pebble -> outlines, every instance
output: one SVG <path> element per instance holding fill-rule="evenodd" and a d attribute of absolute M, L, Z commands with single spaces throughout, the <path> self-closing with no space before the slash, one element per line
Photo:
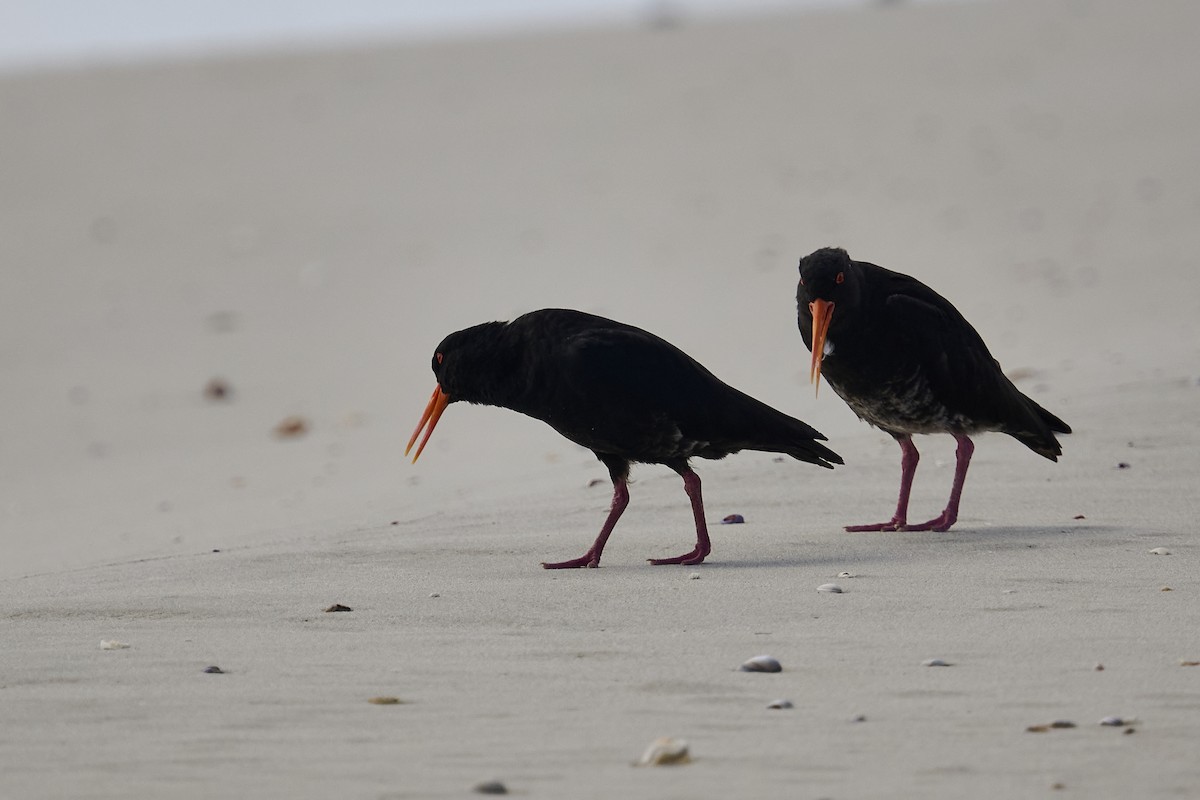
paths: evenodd
<path fill-rule="evenodd" d="M 740 514 L 730 514 L 722 519 L 722 524 L 741 524 L 745 522 L 744 516 Z"/>
<path fill-rule="evenodd" d="M 393 696 L 376 696 L 368 699 L 368 703 L 379 705 L 396 705 L 401 704 L 402 701 L 398 698 Z"/>
<path fill-rule="evenodd" d="M 689 580 L 698 580 L 701 578 L 701 574 L 698 572 L 693 572 L 689 574 Z"/>
<path fill-rule="evenodd" d="M 823 584 L 817 587 L 817 591 L 821 593 L 843 593 L 843 589 L 840 585 L 832 583 L 826 583 L 828 584 Z"/>
<path fill-rule="evenodd" d="M 859 723 L 867 721 L 867 718 L 865 714 L 859 714 L 851 718 L 851 722 Z"/>
<path fill-rule="evenodd" d="M 224 670 L 218 666 L 212 665 L 214 666 L 209 666 L 202 670 L 203 673 L 210 674 L 225 674 Z"/>
<path fill-rule="evenodd" d="M 946 667 L 951 666 L 951 663 L 939 658 L 934 658 L 932 659 L 928 659 L 921 662 L 921 666 L 932 667 Z"/>
<path fill-rule="evenodd" d="M 1147 551 L 1151 554 L 1158 555 L 1169 555 L 1172 553 L 1166 548 L 1162 547 L 1158 547 Z"/>
<path fill-rule="evenodd" d="M 687 741 L 670 737 L 661 737 L 650 744 L 636 765 L 641 766 L 659 766 L 685 764 L 691 762 Z"/>
<path fill-rule="evenodd" d="M 352 608 L 339 603 L 336 603 L 324 609 L 324 611 L 328 613 L 333 612 L 351 612 Z"/>
<path fill-rule="evenodd" d="M 274 433 L 277 438 L 294 438 L 305 435 L 309 430 L 309 423 L 305 418 L 293 415 L 284 418 L 274 429 Z"/>
<path fill-rule="evenodd" d="M 1049 724 L 1049 728 L 1062 729 L 1068 729 L 1078 727 L 1074 722 L 1066 720 L 1057 720 Z"/>
<path fill-rule="evenodd" d="M 739 668 L 740 671 L 749 672 L 778 673 L 782 671 L 782 667 L 779 661 L 770 655 L 760 655 L 752 658 L 743 663 Z"/>
<path fill-rule="evenodd" d="M 1120 462 L 1116 465 L 1118 469 L 1126 469 L 1130 468 L 1130 464 L 1126 462 Z"/>
<path fill-rule="evenodd" d="M 105 650 L 129 649 L 132 645 L 116 640 L 100 640 L 100 649 Z"/>
<path fill-rule="evenodd" d="M 1052 729 L 1067 729 L 1077 727 L 1075 723 L 1065 720 L 1058 720 L 1048 724 L 1031 725 L 1027 727 L 1025 731 L 1039 733 L 1046 732 Z"/>
<path fill-rule="evenodd" d="M 776 710 L 783 709 L 790 709 L 794 707 L 792 701 L 785 699 L 779 699 L 771 702 L 766 708 Z"/>
<path fill-rule="evenodd" d="M 501 781 L 487 781 L 475 785 L 471 790 L 477 793 L 495 795 L 503 795 L 508 793 L 507 787 Z"/>
<path fill-rule="evenodd" d="M 1200 666 L 1200 661 L 1194 660 L 1181 660 L 1180 665 L 1186 667 L 1191 667 Z"/>
<path fill-rule="evenodd" d="M 1101 663 L 1097 663 L 1094 667 L 1094 671 L 1104 671 L 1105 669 L 1104 665 Z"/>
<path fill-rule="evenodd" d="M 847 571 L 839 572 L 838 578 L 852 578 L 857 576 Z"/>
<path fill-rule="evenodd" d="M 440 593 L 434 592 L 429 595 L 430 598 L 438 598 L 440 597 Z"/>

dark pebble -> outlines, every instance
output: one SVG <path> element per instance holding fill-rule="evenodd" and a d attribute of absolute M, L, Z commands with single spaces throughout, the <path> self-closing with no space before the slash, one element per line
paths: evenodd
<path fill-rule="evenodd" d="M 219 666 L 215 666 L 206 667 L 203 671 L 203 673 L 212 674 L 226 674 Z"/>
<path fill-rule="evenodd" d="M 722 524 L 741 524 L 745 522 L 743 515 L 739 514 L 730 514 L 722 519 Z"/>
<path fill-rule="evenodd" d="M 349 612 L 353 609 L 339 603 L 330 606 L 323 610 L 326 612 Z"/>
<path fill-rule="evenodd" d="M 507 787 L 502 782 L 496 781 L 489 781 L 480 783 L 473 787 L 473 791 L 480 794 L 503 795 L 508 793 Z"/>
<path fill-rule="evenodd" d="M 1116 465 L 1118 469 L 1126 469 L 1130 468 L 1130 464 L 1126 462 L 1120 462 Z"/>

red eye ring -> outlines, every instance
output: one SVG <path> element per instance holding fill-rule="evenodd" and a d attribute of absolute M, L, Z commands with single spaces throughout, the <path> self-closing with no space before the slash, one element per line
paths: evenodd
<path fill-rule="evenodd" d="M 840 284 L 844 283 L 845 278 L 843 272 L 839 272 L 835 279 L 835 283 L 840 285 Z"/>
<path fill-rule="evenodd" d="M 434 355 L 436 360 L 439 365 L 443 363 L 444 357 L 443 353 L 438 352 Z"/>

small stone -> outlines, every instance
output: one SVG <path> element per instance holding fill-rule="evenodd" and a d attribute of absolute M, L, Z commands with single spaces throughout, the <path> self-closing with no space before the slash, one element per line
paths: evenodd
<path fill-rule="evenodd" d="M 838 574 L 838 578 L 852 578 L 857 576 L 847 571 L 843 571 Z"/>
<path fill-rule="evenodd" d="M 1078 514 L 1073 517 L 1073 519 L 1078 520 L 1083 520 L 1087 518 L 1082 514 Z"/>
<path fill-rule="evenodd" d="M 928 659 L 921 662 L 921 666 L 932 667 L 946 667 L 951 666 L 951 663 L 939 658 L 934 658 L 932 659 Z"/>
<path fill-rule="evenodd" d="M 592 478 L 587 484 L 587 488 L 592 488 L 600 485 L 605 483 L 605 481 L 601 479 L 597 478 Z"/>
<path fill-rule="evenodd" d="M 701 578 L 701 574 L 698 572 L 693 572 L 689 574 L 689 580 L 698 580 Z"/>
<path fill-rule="evenodd" d="M 636 766 L 660 766 L 685 764 L 691 762 L 687 741 L 670 737 L 661 737 L 650 744 Z"/>
<path fill-rule="evenodd" d="M 1147 551 L 1151 554 L 1158 555 L 1169 555 L 1172 553 L 1166 548 L 1162 547 L 1158 547 Z"/>
<path fill-rule="evenodd" d="M 436 592 L 429 594 L 430 599 L 431 598 L 439 598 L 440 594 Z"/>
<path fill-rule="evenodd" d="M 779 699 L 771 702 L 767 707 L 769 709 L 776 710 L 787 709 L 791 709 L 794 707 L 792 701 L 785 699 Z"/>
<path fill-rule="evenodd" d="M 1062 790 L 1066 788 L 1066 784 L 1062 782 L 1056 782 L 1051 785 L 1050 789 L 1055 790 Z"/>
<path fill-rule="evenodd" d="M 1124 735 L 1128 735 L 1132 734 L 1136 732 L 1136 729 L 1132 727 L 1127 727 L 1123 732 Z"/>
<path fill-rule="evenodd" d="M 1181 660 L 1180 665 L 1186 667 L 1191 667 L 1200 666 L 1200 660 Z"/>
<path fill-rule="evenodd" d="M 1101 663 L 1097 663 L 1094 667 L 1094 671 L 1104 671 L 1105 669 L 1104 665 Z"/>
<path fill-rule="evenodd" d="M 203 673 L 208 674 L 226 674 L 224 670 L 218 666 L 212 665 L 214 666 L 209 666 L 202 670 Z"/>
<path fill-rule="evenodd" d="M 1116 465 L 1118 469 L 1126 469 L 1130 468 L 1130 464 L 1126 462 L 1120 462 Z"/>
<path fill-rule="evenodd" d="M 110 650 L 129 649 L 132 645 L 116 640 L 100 640 L 100 649 L 105 650 Z"/>
<path fill-rule="evenodd" d="M 1049 724 L 1049 728 L 1060 729 L 1068 729 L 1078 727 L 1074 722 L 1066 720 L 1057 720 Z"/>
<path fill-rule="evenodd" d="M 274 432 L 275 436 L 279 438 L 296 438 L 302 436 L 308 432 L 309 428 L 309 423 L 305 418 L 294 415 L 286 417 L 275 427 Z"/>
<path fill-rule="evenodd" d="M 352 608 L 339 603 L 336 603 L 324 609 L 324 611 L 328 613 L 335 612 L 351 612 Z"/>
<path fill-rule="evenodd" d="M 1123 727 L 1130 726 L 1134 724 L 1136 720 L 1123 718 L 1116 716 L 1106 716 L 1099 721 L 1100 726 Z"/>
<path fill-rule="evenodd" d="M 1029 732 L 1041 733 L 1046 732 L 1050 729 L 1048 725 L 1031 725 L 1026 728 L 1026 731 Z"/>
<path fill-rule="evenodd" d="M 1171 587 L 1167 586 L 1163 586 L 1160 590 L 1160 592 L 1169 592 L 1174 590 Z"/>
<path fill-rule="evenodd" d="M 223 379 L 214 377 L 208 381 L 204 388 L 203 393 L 205 398 L 211 401 L 220 401 L 229 399 L 232 390 L 227 382 Z"/>
<path fill-rule="evenodd" d="M 508 793 L 507 787 L 501 781 L 486 781 L 472 786 L 472 791 L 482 794 L 497 795 L 503 795 Z"/>
<path fill-rule="evenodd" d="M 867 721 L 867 718 L 865 714 L 859 714 L 855 716 L 849 721 L 856 723 L 861 723 Z"/>
<path fill-rule="evenodd" d="M 730 514 L 722 519 L 722 524 L 741 524 L 745 522 L 744 516 L 740 514 Z"/>
<path fill-rule="evenodd" d="M 379 705 L 397 705 L 403 703 L 399 698 L 392 696 L 376 696 L 368 699 L 368 703 Z"/>
<path fill-rule="evenodd" d="M 777 673 L 781 672 L 782 668 L 780 662 L 770 655 L 759 655 L 748 660 L 739 667 L 739 671 L 748 672 Z"/>
<path fill-rule="evenodd" d="M 817 591 L 820 593 L 843 593 L 843 589 L 840 585 L 832 583 L 826 583 L 828 584 L 823 584 L 817 587 Z"/>

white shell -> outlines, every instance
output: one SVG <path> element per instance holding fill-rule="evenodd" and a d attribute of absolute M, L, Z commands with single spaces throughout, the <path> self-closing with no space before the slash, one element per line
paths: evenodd
<path fill-rule="evenodd" d="M 783 671 L 779 661 L 770 655 L 760 655 L 752 658 L 743 663 L 739 668 L 739 671 L 750 672 L 777 673 Z"/>
<path fill-rule="evenodd" d="M 100 640 L 100 649 L 105 650 L 129 649 L 132 645 L 116 640 Z"/>
<path fill-rule="evenodd" d="M 856 576 L 850 572 L 844 571 L 839 573 L 838 578 L 851 578 Z"/>
<path fill-rule="evenodd" d="M 794 707 L 793 703 L 789 700 L 785 699 L 779 699 L 771 702 L 767 707 L 769 709 L 790 709 Z"/>
<path fill-rule="evenodd" d="M 1111 726 L 1116 727 L 1135 725 L 1136 719 L 1132 718 L 1124 718 L 1116 716 L 1107 716 L 1099 721 L 1099 724 L 1103 726 Z"/>
<path fill-rule="evenodd" d="M 843 593 L 843 589 L 840 585 L 832 583 L 826 583 L 828 584 L 823 584 L 817 587 L 817 591 L 821 593 Z"/>
<path fill-rule="evenodd" d="M 637 766 L 658 766 L 683 764 L 691 762 L 687 741 L 670 737 L 660 737 L 650 744 L 638 762 Z"/>
<path fill-rule="evenodd" d="M 952 665 L 948 662 L 939 658 L 933 658 L 921 662 L 922 666 L 931 667 L 947 667 Z"/>
<path fill-rule="evenodd" d="M 699 572 L 693 572 L 689 574 L 689 579 L 694 580 L 698 580 L 702 577 Z"/>
<path fill-rule="evenodd" d="M 1149 550 L 1149 554 L 1160 555 L 1170 555 L 1171 553 L 1169 550 L 1163 547 L 1160 547 Z"/>

